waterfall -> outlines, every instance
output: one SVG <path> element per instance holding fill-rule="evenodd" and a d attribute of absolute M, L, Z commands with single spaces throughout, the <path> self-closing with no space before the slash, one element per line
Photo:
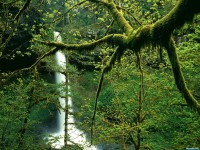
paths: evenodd
<path fill-rule="evenodd" d="M 70 88 L 69 83 L 68 86 L 68 93 L 64 92 L 64 88 L 57 89 L 61 92 L 61 96 L 59 99 L 60 104 L 61 108 L 58 117 L 59 128 L 57 132 L 50 135 L 52 136 L 59 139 L 51 145 L 53 148 L 60 149 L 66 144 L 68 145 L 72 145 L 77 144 L 82 147 L 85 149 L 83 150 L 96 150 L 98 149 L 94 146 L 90 146 L 89 142 L 87 141 L 86 136 L 84 132 L 76 128 L 75 124 L 75 120 L 73 114 L 73 107 L 72 98 L 70 97 L 71 91 L 70 93 Z M 55 80 L 57 84 L 63 84 L 63 86 L 66 82 L 67 81 L 68 83 L 70 82 L 62 72 L 66 69 L 66 59 L 65 54 L 60 51 L 57 51 L 55 55 L 56 64 L 57 64 L 60 70 L 60 72 L 56 72 L 55 75 Z M 59 32 L 54 32 L 54 40 L 58 42 L 62 42 L 62 40 Z M 68 113 L 67 115 L 65 115 L 65 111 L 66 103 L 67 101 Z M 66 119 L 67 126 L 66 130 L 68 131 L 66 132 L 65 131 L 65 121 Z M 68 138 L 65 144 L 65 134 L 66 133 Z M 66 100 L 64 97 L 66 97 L 66 93 L 68 95 Z"/>
<path fill-rule="evenodd" d="M 66 106 L 66 99 L 64 98 L 66 94 L 63 88 L 60 88 L 59 91 L 61 95 L 61 97 L 59 97 L 59 100 L 61 109 L 59 111 L 58 119 L 59 127 L 58 125 L 58 130 L 57 132 L 52 134 L 53 137 L 58 138 L 58 140 L 52 144 L 52 147 L 59 149 L 60 149 L 64 146 L 65 126 L 65 112 L 64 110 Z M 56 66 L 57 64 L 58 68 L 59 66 L 60 72 L 56 72 L 55 73 L 55 82 L 58 84 L 63 84 L 63 86 L 66 82 L 67 81 L 65 75 L 61 73 L 62 72 L 66 69 L 66 59 L 65 54 L 60 51 L 57 51 L 55 55 Z M 58 42 L 61 42 L 62 40 L 59 32 L 54 32 L 54 40 Z"/>

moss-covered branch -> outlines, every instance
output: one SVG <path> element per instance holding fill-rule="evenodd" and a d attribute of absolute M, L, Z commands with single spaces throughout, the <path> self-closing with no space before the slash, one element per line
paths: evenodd
<path fill-rule="evenodd" d="M 183 26 L 186 22 L 189 22 L 193 20 L 194 15 L 200 13 L 200 0 L 179 0 L 176 6 L 165 16 L 161 19 L 156 22 L 153 26 L 152 31 L 152 35 L 154 39 L 154 40 L 164 42 L 166 41 L 167 42 L 169 41 L 170 37 L 174 30 L 178 28 Z"/>
<path fill-rule="evenodd" d="M 111 34 L 113 35 L 108 35 L 100 39 L 93 42 L 88 43 L 76 44 L 67 44 L 60 42 L 48 42 L 44 41 L 36 40 L 35 41 L 45 45 L 50 46 L 57 47 L 57 49 L 76 50 L 77 51 L 88 50 L 92 50 L 99 45 L 103 43 L 113 44 L 114 42 L 114 44 L 120 46 L 118 45 L 123 45 L 125 44 L 125 40 L 127 37 L 123 35 L 119 34 Z M 56 52 L 54 51 L 50 51 L 51 54 Z"/>
<path fill-rule="evenodd" d="M 113 67 L 115 62 L 116 62 L 117 59 L 119 62 L 124 51 L 124 48 L 121 46 L 119 46 L 112 55 L 108 63 L 103 69 L 100 80 L 99 79 L 99 83 L 96 95 L 95 102 L 94 110 L 92 119 L 91 128 L 91 144 L 93 144 L 93 133 L 95 122 L 96 113 L 97 109 L 98 100 L 102 87 L 104 78 L 104 74 L 109 72 L 112 68 Z"/>
<path fill-rule="evenodd" d="M 153 45 L 158 45 L 167 49 L 168 56 L 170 60 L 173 70 L 175 82 L 179 90 L 183 95 L 188 105 L 195 109 L 196 110 L 200 113 L 200 104 L 189 91 L 185 82 L 180 66 L 176 52 L 176 48 L 174 43 L 171 37 L 174 30 L 181 27 L 187 22 L 191 21 L 195 15 L 196 14 L 200 13 L 200 0 L 192 0 L 194 1 L 186 0 L 179 0 L 179 1 L 175 7 L 165 16 L 152 25 L 147 25 L 142 27 L 137 30 L 133 30 L 129 35 L 127 39 L 127 46 L 128 48 L 134 50 L 132 51 L 138 52 L 143 47 L 149 44 L 155 46 Z"/>
<path fill-rule="evenodd" d="M 135 17 L 133 15 L 130 11 L 122 7 L 118 6 L 116 6 L 117 8 L 123 10 L 125 12 L 129 15 L 130 15 L 130 17 L 134 19 L 138 24 L 142 26 L 142 23 Z"/>
<path fill-rule="evenodd" d="M 159 45 L 164 46 L 169 43 L 170 39 L 171 36 L 174 30 L 181 27 L 187 22 L 192 21 L 195 15 L 196 14 L 200 13 L 200 0 L 191 0 L 193 1 L 187 0 L 179 0 L 179 1 L 175 7 L 166 15 L 162 18 L 153 24 L 144 26 L 136 30 L 132 30 L 129 35 L 129 37 L 127 41 L 128 44 L 130 49 L 134 49 L 137 50 L 147 44 Z"/>
<path fill-rule="evenodd" d="M 166 47 L 169 59 L 171 63 L 173 71 L 175 82 L 177 86 L 177 87 L 182 94 L 186 101 L 188 105 L 192 107 L 192 108 L 196 110 L 200 113 L 200 104 L 198 102 L 193 96 L 188 89 L 184 79 L 183 74 L 180 67 L 178 57 L 176 53 L 176 47 L 174 42 L 172 38 L 171 38 L 168 44 L 167 46 L 166 44 Z"/>
<path fill-rule="evenodd" d="M 196 14 L 200 13 L 200 0 L 179 0 L 175 7 L 166 15 L 162 18 L 153 24 L 143 26 L 136 30 L 133 30 L 126 19 L 124 17 L 122 13 L 118 9 L 113 0 L 109 0 L 105 1 L 101 0 L 87 0 L 104 6 L 109 9 L 114 19 L 120 26 L 124 31 L 127 36 L 121 35 L 123 34 L 118 34 L 108 35 L 103 38 L 96 41 L 90 43 L 78 44 L 66 44 L 57 42 L 53 42 L 37 41 L 38 42 L 45 45 L 52 46 L 58 48 L 53 51 L 47 52 L 47 55 L 52 54 L 59 49 L 75 50 L 79 51 L 84 50 L 91 50 L 100 44 L 105 42 L 109 44 L 114 44 L 119 47 L 112 58 L 111 63 L 104 68 L 104 72 L 108 72 L 112 68 L 112 64 L 119 58 L 123 55 L 124 50 L 128 49 L 132 49 L 136 53 L 141 50 L 141 48 L 147 45 L 166 47 L 167 51 L 173 70 L 174 74 L 175 82 L 179 90 L 183 95 L 188 105 L 200 112 L 200 105 L 198 102 L 189 91 L 187 87 L 181 70 L 176 52 L 176 48 L 171 37 L 174 30 L 183 26 L 187 22 L 191 21 Z"/>
<path fill-rule="evenodd" d="M 99 0 L 90 0 L 88 1 L 94 2 L 98 4 L 100 4 L 106 7 L 107 7 L 114 19 L 127 35 L 132 29 L 131 25 L 128 22 L 124 17 L 122 12 L 119 10 L 118 9 L 116 5 L 113 0 L 108 0 L 108 2 L 103 1 Z"/>

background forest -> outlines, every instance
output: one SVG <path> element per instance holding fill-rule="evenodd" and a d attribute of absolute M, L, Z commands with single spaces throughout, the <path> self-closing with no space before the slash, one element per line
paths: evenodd
<path fill-rule="evenodd" d="M 70 80 L 71 94 L 66 96 L 71 96 L 73 100 L 74 114 L 76 119 L 77 127 L 87 133 L 89 139 L 92 140 L 94 145 L 105 145 L 105 149 L 113 149 L 117 146 L 124 150 L 129 149 L 177 150 L 189 147 L 200 147 L 200 120 L 199 113 L 188 106 L 183 96 L 178 90 L 175 83 L 171 65 L 168 59 L 166 50 L 162 47 L 149 45 L 144 47 L 138 57 L 132 50 L 125 51 L 120 61 L 115 63 L 111 71 L 105 75 L 98 101 L 97 109 L 95 110 L 95 99 L 102 70 L 108 62 L 115 50 L 116 46 L 103 43 L 91 51 L 87 50 L 82 51 L 62 50 L 66 55 L 67 59 L 67 69 L 63 72 Z M 58 98 L 60 94 L 57 89 L 67 85 L 56 84 L 54 80 L 54 72 L 61 70 L 55 63 L 54 55 L 47 55 L 45 54 L 53 48 L 36 41 L 54 41 L 53 31 L 58 31 L 61 35 L 64 43 L 76 44 L 93 42 L 107 35 L 116 33 L 121 35 L 124 31 L 119 27 L 117 22 L 112 16 L 108 9 L 90 1 L 72 0 L 74 1 L 62 0 L 0 0 L 0 149 L 5 150 L 10 150 L 21 149 L 28 150 L 51 149 L 44 139 L 48 131 L 47 130 L 56 124 L 55 115 L 60 108 Z M 180 63 L 188 87 L 196 99 L 200 102 L 200 88 L 199 84 L 200 80 L 200 15 L 196 15 L 191 22 L 178 29 L 174 30 L 173 34 L 176 45 Z M 152 24 L 164 16 L 177 4 L 177 0 L 116 0 L 115 2 L 121 12 L 132 27 L 137 28 L 148 24 Z M 95 123 L 93 130 L 92 139 L 90 139 L 91 126 L 94 110 L 96 112 Z M 75 146 L 62 149 L 78 149 Z"/>

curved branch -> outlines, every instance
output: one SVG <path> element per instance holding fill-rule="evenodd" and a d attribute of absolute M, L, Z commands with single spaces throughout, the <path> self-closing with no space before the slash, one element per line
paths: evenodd
<path fill-rule="evenodd" d="M 176 52 L 176 48 L 174 42 L 171 37 L 172 34 L 175 29 L 179 28 L 184 25 L 184 23 L 191 21 L 193 19 L 194 15 L 200 13 L 200 0 L 192 0 L 194 1 L 186 0 L 179 0 L 179 1 L 175 7 L 164 17 L 152 25 L 147 25 L 140 28 L 138 30 L 132 31 L 127 39 L 127 46 L 129 49 L 133 49 L 135 52 L 139 51 L 142 47 L 148 44 L 153 45 L 159 45 L 165 47 L 167 51 L 173 70 L 175 82 L 179 90 L 183 95 L 188 105 L 199 112 L 200 114 L 200 104 L 189 91 L 185 82 L 180 66 Z"/>
<path fill-rule="evenodd" d="M 112 21 L 108 27 L 104 35 L 105 36 L 106 36 L 108 32 L 109 32 L 115 21 L 113 19 Z"/>
<path fill-rule="evenodd" d="M 166 15 L 161 19 L 156 22 L 153 26 L 152 33 L 155 40 L 163 42 L 165 41 L 168 43 L 169 40 L 171 35 L 175 29 L 179 28 L 185 24 L 187 22 L 189 22 L 193 20 L 194 15 L 200 13 L 200 0 L 179 0 L 176 6 Z"/>
<path fill-rule="evenodd" d="M 102 5 L 106 7 L 107 7 L 107 8 L 111 13 L 114 19 L 123 30 L 127 35 L 128 35 L 131 30 L 133 29 L 132 27 L 124 17 L 122 13 L 122 12 L 119 11 L 116 5 L 113 0 L 109 0 L 108 2 L 97 0 L 88 0 L 88 1 L 97 3 Z"/>
<path fill-rule="evenodd" d="M 170 40 L 170 38 L 174 30 L 181 27 L 182 26 L 187 22 L 192 20 L 195 15 L 196 14 L 200 13 L 200 0 L 195 0 L 191 1 L 187 0 L 179 0 L 179 1 L 175 7 L 165 16 L 153 24 L 151 25 L 146 25 L 141 27 L 137 30 L 133 30 L 129 35 L 127 42 L 129 46 L 130 49 L 134 49 L 137 51 L 142 47 L 146 45 L 147 44 L 157 45 L 164 46 L 168 44 Z"/>
<path fill-rule="evenodd" d="M 6 83 L 10 78 L 15 76 L 25 71 L 27 71 L 38 65 L 38 64 L 41 60 L 47 56 L 54 54 L 60 49 L 73 50 L 81 51 L 82 50 L 92 50 L 99 45 L 106 42 L 106 43 L 110 43 L 110 44 L 114 43 L 119 46 L 120 45 L 125 47 L 125 42 L 124 42 L 127 37 L 123 35 L 119 34 L 111 34 L 113 35 L 108 35 L 103 38 L 96 41 L 90 43 L 78 44 L 66 44 L 59 42 L 48 42 L 44 41 L 34 40 L 35 41 L 48 46 L 52 46 L 53 48 L 48 51 L 38 58 L 34 64 L 33 64 L 29 67 L 17 70 L 9 74 L 9 75 L 6 80 L 5 80 L 1 82 L 0 81 L 0 85 L 2 85 Z"/>
<path fill-rule="evenodd" d="M 7 5 L 8 5 L 18 2 L 20 0 L 13 0 L 15 1 L 7 2 L 0 2 L 0 4 Z"/>
<path fill-rule="evenodd" d="M 53 46 L 58 48 L 58 49 L 75 50 L 79 51 L 84 50 L 92 50 L 99 45 L 103 43 L 107 43 L 111 44 L 115 43 L 114 44 L 119 46 L 120 45 L 125 45 L 125 40 L 127 37 L 123 35 L 119 34 L 111 34 L 113 35 L 108 35 L 100 39 L 90 43 L 76 44 L 65 44 L 61 42 L 49 42 L 37 40 L 33 40 L 35 41 L 48 46 Z M 55 51 L 51 51 L 49 52 L 50 54 L 55 53 Z"/>
<path fill-rule="evenodd" d="M 197 113 L 200 113 L 200 104 L 193 96 L 188 89 L 183 76 L 179 62 L 178 57 L 176 53 L 176 49 L 175 44 L 173 39 L 171 37 L 169 44 L 165 47 L 167 51 L 169 59 L 171 63 L 173 71 L 175 82 L 177 86 L 177 87 L 184 97 L 188 105 L 199 112 Z"/>
<path fill-rule="evenodd" d="M 38 65 L 41 61 L 41 60 L 47 56 L 50 56 L 48 55 L 53 54 L 57 51 L 59 50 L 55 47 L 51 49 L 50 50 L 39 57 L 35 62 L 36 63 L 34 63 L 30 66 L 26 68 L 21 68 L 23 69 L 16 70 L 12 72 L 7 76 L 5 80 L 1 81 L 0 84 L 2 86 L 7 82 L 8 82 L 10 78 L 14 77 L 22 73 L 23 72 L 29 71 L 31 69 Z"/>
<path fill-rule="evenodd" d="M 164 17 L 152 25 L 147 25 L 142 27 L 137 30 L 133 31 L 132 28 L 125 19 L 122 14 L 117 8 L 113 1 L 114 0 L 109 0 L 108 2 L 97 0 L 89 0 L 89 1 L 104 5 L 109 9 L 114 18 L 120 26 L 129 36 L 127 37 L 119 34 L 109 35 L 101 39 L 94 42 L 83 44 L 66 44 L 55 42 L 51 42 L 37 41 L 45 45 L 54 46 L 59 49 L 76 50 L 89 50 L 93 49 L 98 45 L 104 42 L 111 44 L 115 44 L 120 47 L 132 49 L 136 52 L 140 50 L 144 46 L 147 44 L 164 46 L 166 48 L 173 70 L 175 82 L 179 90 L 183 95 L 188 105 L 195 109 L 200 113 L 200 104 L 189 91 L 186 85 L 180 66 L 176 52 L 176 48 L 174 42 L 171 37 L 172 34 L 175 29 L 185 25 L 183 24 L 192 20 L 195 14 L 200 13 L 200 0 L 180 0 L 174 8 Z M 112 62 L 104 68 L 103 72 L 108 72 L 112 67 Z M 117 55 L 121 56 L 124 52 L 120 49 L 113 60 L 116 60 Z"/>

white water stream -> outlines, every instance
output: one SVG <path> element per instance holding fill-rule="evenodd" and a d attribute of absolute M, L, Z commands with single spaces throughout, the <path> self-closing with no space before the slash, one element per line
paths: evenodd
<path fill-rule="evenodd" d="M 58 72 L 55 73 L 55 79 L 57 84 L 63 84 L 63 86 L 67 86 L 65 85 L 68 84 L 68 92 L 67 94 L 64 90 L 64 88 L 60 88 L 61 96 L 59 99 L 60 105 L 62 107 L 58 116 L 59 121 L 59 129 L 56 133 L 52 133 L 51 136 L 52 136 L 59 139 L 58 140 L 52 144 L 52 147 L 57 149 L 61 149 L 64 145 L 64 144 L 71 145 L 77 144 L 85 150 L 96 150 L 98 149 L 94 146 L 90 146 L 89 142 L 87 141 L 86 136 L 84 132 L 76 128 L 75 124 L 75 120 L 73 114 L 73 108 L 72 99 L 70 96 L 71 93 L 70 92 L 69 80 L 68 78 L 67 80 L 65 75 L 61 73 L 62 72 L 66 69 L 66 59 L 65 54 L 60 51 L 57 51 L 55 57 L 56 63 L 58 66 L 60 70 L 60 72 Z M 54 40 L 58 42 L 62 42 L 62 40 L 59 32 L 54 32 Z M 67 134 L 68 139 L 67 143 L 64 143 L 65 129 L 65 121 L 66 119 L 67 127 Z M 68 116 L 69 117 L 65 118 L 65 113 L 64 109 L 66 108 L 66 103 L 67 101 L 68 112 Z M 65 94 L 69 95 L 67 97 L 67 99 L 63 98 L 67 95 Z"/>

